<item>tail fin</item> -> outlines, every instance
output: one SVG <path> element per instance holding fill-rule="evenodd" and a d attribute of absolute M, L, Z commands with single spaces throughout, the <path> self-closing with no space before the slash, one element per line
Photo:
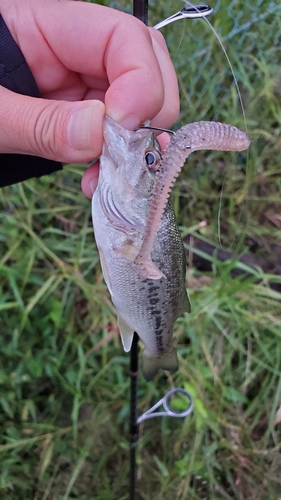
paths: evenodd
<path fill-rule="evenodd" d="M 147 355 L 144 351 L 143 358 L 143 366 L 142 364 L 144 378 L 148 381 L 152 380 L 152 379 L 158 371 L 160 369 L 167 370 L 173 372 L 178 369 L 178 361 L 176 349 L 174 349 L 170 352 L 166 353 L 160 356 L 155 356 Z"/>

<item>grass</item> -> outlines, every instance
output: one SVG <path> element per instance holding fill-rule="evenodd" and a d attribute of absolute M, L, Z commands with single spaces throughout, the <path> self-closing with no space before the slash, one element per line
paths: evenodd
<path fill-rule="evenodd" d="M 51 176 L 2 189 L 0 193 L 1 212 L 0 247 L 0 323 L 1 341 L 0 380 L 0 496 L 6 500 L 128 500 L 129 361 L 120 344 L 114 310 L 102 278 L 90 220 L 90 203 L 82 195 L 79 185 L 84 166 L 73 165 Z M 281 403 L 281 294 L 269 287 L 269 276 L 258 269 L 247 279 L 229 277 L 236 259 L 222 263 L 212 256 L 212 273 L 202 273 L 190 267 L 186 278 L 193 312 L 178 322 L 176 330 L 179 342 L 180 370 L 172 377 L 160 376 L 148 384 L 140 376 L 138 399 L 141 413 L 173 386 L 184 387 L 195 397 L 195 410 L 187 419 L 155 419 L 141 425 L 137 461 L 138 468 L 137 499 L 170 500 L 276 500 L 281 497 L 280 409 Z M 183 234 L 192 233 L 236 253 L 253 252 L 280 265 L 281 164 L 280 143 L 280 61 L 281 10 L 278 1 L 269 0 L 241 2 L 220 0 L 214 4 L 215 12 L 210 19 L 222 40 L 234 67 L 244 104 L 247 125 L 252 142 L 249 156 L 200 152 L 190 158 L 174 190 L 173 201 Z M 201 119 L 219 120 L 245 128 L 242 111 L 227 61 L 215 37 L 203 20 L 173 24 L 163 30 L 178 74 L 181 97 L 181 124 Z M 154 24 L 182 7 L 181 1 L 150 1 L 150 24 Z M 129 10 L 131 2 L 109 2 L 111 6 Z M 280 284 L 280 276 L 272 276 Z"/>

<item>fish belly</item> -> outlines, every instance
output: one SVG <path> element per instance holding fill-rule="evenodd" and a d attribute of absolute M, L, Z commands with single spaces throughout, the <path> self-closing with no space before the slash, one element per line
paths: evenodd
<path fill-rule="evenodd" d="M 117 250 L 125 236 L 111 227 L 109 221 L 102 220 L 102 211 L 95 206 L 93 210 L 93 217 L 95 236 L 100 255 L 104 277 L 107 284 L 118 315 L 118 321 L 124 349 L 129 352 L 134 332 L 135 330 L 138 334 L 145 346 L 143 367 L 145 377 L 150 380 L 159 367 L 173 371 L 177 369 L 177 357 L 173 345 L 173 329 L 176 319 L 180 316 L 189 311 L 189 302 L 187 296 L 185 284 L 185 256 L 182 241 L 172 208 L 169 204 L 164 214 L 152 254 L 152 260 L 163 273 L 165 277 L 158 280 L 154 280 L 143 278 L 133 270 L 131 261 L 127 259 Z"/>

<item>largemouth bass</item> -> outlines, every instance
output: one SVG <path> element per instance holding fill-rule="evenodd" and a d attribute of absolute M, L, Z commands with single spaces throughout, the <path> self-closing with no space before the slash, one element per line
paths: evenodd
<path fill-rule="evenodd" d="M 234 127 L 208 122 L 187 125 L 178 131 L 170 142 L 162 156 L 159 144 L 153 132 L 147 128 L 129 132 L 109 117 L 104 118 L 104 143 L 100 163 L 100 171 L 98 185 L 92 200 L 92 214 L 95 237 L 100 257 L 103 274 L 117 312 L 119 328 L 125 352 L 130 350 L 135 330 L 144 344 L 143 371 L 146 380 L 151 380 L 159 368 L 175 371 L 178 367 L 177 355 L 173 342 L 173 330 L 176 319 L 190 310 L 185 283 L 185 275 L 186 265 L 183 245 L 173 209 L 168 200 L 171 187 L 185 160 L 191 152 L 200 149 L 243 150 L 249 146 L 249 141 L 246 135 Z"/>

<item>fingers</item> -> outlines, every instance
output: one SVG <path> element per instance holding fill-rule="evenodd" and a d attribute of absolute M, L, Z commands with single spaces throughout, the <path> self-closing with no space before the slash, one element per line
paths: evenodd
<path fill-rule="evenodd" d="M 158 31 L 153 28 L 150 28 L 150 32 L 154 51 L 156 55 L 159 65 L 163 81 L 164 93 L 164 98 L 162 107 L 158 114 L 152 119 L 152 125 L 156 127 L 169 128 L 173 125 L 178 118 L 180 106 L 179 97 L 179 93 L 177 77 L 163 36 Z"/>
<path fill-rule="evenodd" d="M 99 162 L 95 162 L 97 163 L 92 164 L 85 172 L 82 178 L 81 183 L 81 188 L 86 197 L 87 197 L 91 199 L 94 192 L 96 188 L 98 183 L 99 169 Z"/>
<path fill-rule="evenodd" d="M 1 120 L 5 125 L 0 135 L 0 153 L 15 153 L 35 155 L 68 163 L 77 162 L 86 162 L 100 155 L 103 141 L 102 132 L 104 113 L 104 104 L 99 101 L 69 102 L 37 99 L 16 94 L 0 86 L 0 112 Z"/>
<path fill-rule="evenodd" d="M 102 146 L 102 123 L 105 112 L 128 129 L 136 128 L 147 119 L 151 119 L 154 125 L 168 128 L 178 117 L 179 101 L 176 75 L 163 37 L 158 31 L 147 27 L 133 17 L 117 10 L 90 3 L 66 0 L 18 0 L 16 5 L 8 0 L 1 0 L 1 12 L 11 32 L 21 49 L 45 99 L 35 99 L 14 94 L 0 87 L 0 116 L 5 129 L 0 133 L 0 152 L 15 152 L 36 155 L 65 162 L 84 162 L 100 155 Z M 95 180 L 97 170 L 94 166 L 91 171 Z M 88 173 L 82 183 L 88 186 Z M 83 187 L 90 197 L 92 192 Z M 96 99 L 101 99 L 105 104 Z"/>
<path fill-rule="evenodd" d="M 36 13 L 36 20 L 43 35 L 47 42 L 49 54 L 45 46 L 45 58 L 50 57 L 49 64 L 39 70 L 38 59 L 35 47 L 33 51 L 33 60 L 28 61 L 42 92 L 49 92 L 50 73 L 54 79 L 63 79 L 65 75 L 58 62 L 65 68 L 81 75 L 83 80 L 94 89 L 98 87 L 100 91 L 105 92 L 106 113 L 127 128 L 134 129 L 147 119 L 152 119 L 157 116 L 157 123 L 161 122 L 164 127 L 169 126 L 176 120 L 178 113 L 178 92 L 176 75 L 164 40 L 161 34 L 155 30 L 149 28 L 132 16 L 116 10 L 99 5 L 64 0 L 60 2 L 45 1 L 43 10 L 41 2 Z M 26 28 L 25 30 L 22 44 L 26 44 Z"/>
<path fill-rule="evenodd" d="M 132 129 L 136 128 L 147 119 L 152 120 L 154 126 L 169 127 L 176 121 L 179 111 L 179 97 L 177 79 L 174 68 L 169 56 L 165 41 L 161 34 L 155 30 L 141 26 L 146 36 L 148 31 L 150 35 L 150 41 L 145 48 L 143 41 L 142 41 L 131 56 L 132 57 L 131 70 L 127 66 L 127 71 L 116 71 L 115 53 L 115 47 L 113 53 L 113 59 L 107 58 L 109 75 L 112 65 L 114 69 L 113 79 L 105 97 L 106 113 L 120 123 L 126 128 Z M 136 55 L 137 57 L 138 66 L 132 64 L 136 60 Z M 131 38 L 134 39 L 133 33 Z"/>

